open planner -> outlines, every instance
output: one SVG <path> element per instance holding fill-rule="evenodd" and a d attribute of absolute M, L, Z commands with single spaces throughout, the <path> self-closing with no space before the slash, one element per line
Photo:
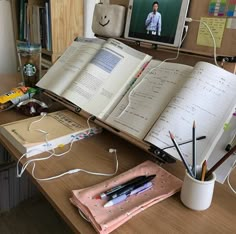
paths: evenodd
<path fill-rule="evenodd" d="M 169 136 L 169 131 L 173 132 L 178 143 L 191 140 L 192 136 L 192 123 L 196 121 L 196 136 L 206 136 L 206 139 L 197 142 L 197 164 L 208 158 L 224 131 L 224 125 L 232 116 L 236 102 L 236 76 L 210 63 L 200 62 L 193 67 L 181 64 L 171 63 L 154 60 L 148 55 L 134 49 L 115 39 L 110 39 L 106 41 L 99 39 L 89 39 L 77 38 L 71 45 L 39 82 L 38 86 L 64 98 L 109 125 L 140 141 L 144 141 L 160 149 L 171 146 L 172 142 Z M 187 160 L 191 163 L 192 144 L 186 144 L 180 147 Z M 173 147 L 165 150 L 175 158 L 180 158 Z"/>

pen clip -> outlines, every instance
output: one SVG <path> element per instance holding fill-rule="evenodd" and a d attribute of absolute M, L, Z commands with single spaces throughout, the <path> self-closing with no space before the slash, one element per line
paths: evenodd
<path fill-rule="evenodd" d="M 152 185 L 142 190 L 135 195 L 137 195 L 146 191 L 152 188 Z"/>
<path fill-rule="evenodd" d="M 152 182 L 147 182 L 147 183 L 137 188 L 132 191 L 131 191 L 129 195 L 136 195 L 141 193 L 144 192 L 152 187 Z"/>

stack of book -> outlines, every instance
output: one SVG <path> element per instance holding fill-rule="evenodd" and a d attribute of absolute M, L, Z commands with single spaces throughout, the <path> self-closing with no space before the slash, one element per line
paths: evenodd
<path fill-rule="evenodd" d="M 50 7 L 49 1 L 39 0 L 28 3 L 28 1 L 24 0 L 20 0 L 19 15 L 19 40 L 24 41 L 29 41 L 32 43 L 38 43 L 42 45 L 42 48 L 44 48 L 50 51 L 52 50 L 51 35 L 51 20 L 50 11 L 49 7 Z"/>

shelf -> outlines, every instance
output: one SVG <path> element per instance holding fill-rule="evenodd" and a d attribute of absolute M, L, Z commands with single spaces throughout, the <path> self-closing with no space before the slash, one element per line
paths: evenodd
<path fill-rule="evenodd" d="M 60 56 L 76 37 L 83 36 L 83 0 L 27 0 L 29 1 L 23 0 L 11 0 L 12 6 L 15 37 L 18 43 L 20 38 L 27 40 L 24 38 L 31 38 L 31 42 L 41 43 L 45 48 L 42 49 L 42 55 L 47 55 L 48 61 L 52 63 L 56 61 L 59 56 Z M 28 27 L 30 29 L 27 31 Z M 29 25 L 26 23 L 29 22 Z M 45 24 L 45 20 L 47 21 Z"/>

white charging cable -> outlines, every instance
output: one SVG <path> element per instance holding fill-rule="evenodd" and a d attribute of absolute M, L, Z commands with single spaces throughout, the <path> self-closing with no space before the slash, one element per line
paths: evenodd
<path fill-rule="evenodd" d="M 17 163 L 17 177 L 21 177 L 28 165 L 33 162 L 38 161 L 46 160 L 52 157 L 53 156 L 59 157 L 64 155 L 68 153 L 72 148 L 72 146 L 75 141 L 77 137 L 77 135 L 75 135 L 72 139 L 69 145 L 69 149 L 62 153 L 58 154 L 56 154 L 54 149 L 39 150 L 35 149 L 26 153 L 21 156 Z M 21 158 L 26 157 L 26 155 L 33 151 L 38 151 L 38 155 L 40 153 L 46 152 L 50 154 L 50 155 L 45 157 L 28 160 L 27 162 L 23 164 L 21 170 L 19 170 L 19 162 L 23 159 Z M 32 129 L 33 124 L 34 124 L 43 120 L 43 118 L 48 114 L 43 112 L 41 114 L 41 118 L 37 120 L 31 122 L 28 128 L 29 132 L 33 130 L 44 134 L 45 135 L 45 139 L 44 139 L 46 146 L 49 146 L 48 138 L 47 137 L 49 133 L 41 129 Z M 89 131 L 87 135 L 89 136 L 91 132 L 91 128 L 89 122 L 91 118 L 90 116 L 87 120 L 88 128 L 89 126 Z"/>
<path fill-rule="evenodd" d="M 214 62 L 217 67 L 218 66 L 219 66 L 217 62 L 217 58 L 216 47 L 216 41 L 211 29 L 207 23 L 202 20 L 198 20 L 190 18 L 188 18 L 187 17 L 186 22 L 199 22 L 199 23 L 204 25 L 207 29 L 209 33 L 211 36 L 213 44 Z"/>
<path fill-rule="evenodd" d="M 35 163 L 33 163 L 32 174 L 33 178 L 39 181 L 47 181 L 59 178 L 63 176 L 80 172 L 82 172 L 93 175 L 100 176 L 107 176 L 107 177 L 115 175 L 117 173 L 119 165 L 118 160 L 116 149 L 109 149 L 109 153 L 114 153 L 115 157 L 115 171 L 112 173 L 104 173 L 91 171 L 79 168 L 73 169 L 70 170 L 63 173 L 59 174 L 58 175 L 46 178 L 39 178 L 35 176 Z"/>
<path fill-rule="evenodd" d="M 24 154 L 18 159 L 16 167 L 17 177 L 21 177 L 26 169 L 30 163 L 37 161 L 45 160 L 51 158 L 53 156 L 54 152 L 54 150 L 50 151 L 50 150 L 43 151 L 43 150 L 34 149 Z M 33 159 L 29 160 L 25 163 L 22 165 L 21 169 L 19 169 L 19 165 L 20 161 L 30 153 L 34 151 L 38 151 L 38 155 L 40 153 L 46 152 L 50 153 L 50 155 L 46 157 Z M 41 133 L 44 134 L 44 140 L 46 144 L 47 147 L 48 145 L 48 140 L 47 135 L 48 137 L 48 132 L 45 131 L 40 129 L 32 129 L 33 124 L 34 124 L 43 120 L 47 114 L 47 113 L 42 112 L 41 114 L 41 118 L 37 120 L 31 122 L 28 128 L 28 131 L 32 131 L 33 130 Z"/>
<path fill-rule="evenodd" d="M 48 156 L 40 158 L 37 158 L 31 159 L 26 162 L 22 165 L 21 169 L 19 169 L 19 164 L 22 159 L 22 158 L 26 157 L 27 153 L 23 154 L 19 159 L 17 162 L 16 168 L 17 172 L 17 177 L 21 177 L 28 166 L 28 165 L 32 163 L 33 164 L 32 171 L 32 175 L 34 179 L 42 181 L 50 180 L 58 178 L 68 174 L 74 174 L 72 173 L 82 172 L 95 175 L 106 176 L 112 176 L 116 174 L 118 170 L 118 160 L 117 156 L 116 149 L 109 149 L 110 154 L 111 153 L 115 153 L 116 166 L 114 173 L 106 173 L 94 172 L 78 168 L 79 169 L 73 169 L 58 175 L 47 178 L 37 178 L 35 175 L 35 169 L 36 165 L 35 162 L 40 161 L 46 160 L 52 157 L 52 156 L 59 157 L 60 157 L 66 154 L 71 151 L 73 143 L 74 143 L 77 137 L 77 135 L 75 135 L 71 141 L 69 145 L 69 149 L 64 152 L 59 154 L 55 153 L 54 149 L 43 151 L 38 150 L 38 153 L 48 152 L 49 154 Z M 38 120 L 31 122 L 28 128 L 29 131 L 33 131 L 31 130 L 37 131 L 44 134 L 45 136 L 45 142 L 48 147 L 48 144 L 49 146 L 47 137 L 49 133 L 43 130 L 39 129 L 32 129 L 32 125 L 37 122 L 39 122 L 48 114 L 44 113 L 41 113 L 42 117 Z M 93 116 L 90 116 L 87 120 L 87 125 L 88 123 L 89 130 L 87 134 L 89 136 L 92 130 L 89 122 Z"/>
<path fill-rule="evenodd" d="M 236 194 L 236 191 L 233 187 L 230 182 L 230 176 L 232 172 L 236 167 L 236 163 L 235 162 L 229 173 L 227 177 L 227 181 L 228 185 L 233 193 Z"/>
<path fill-rule="evenodd" d="M 28 166 L 28 165 L 37 161 L 41 161 L 49 159 L 54 156 L 56 157 L 60 157 L 64 155 L 65 155 L 71 151 L 73 144 L 76 140 L 76 138 L 77 136 L 75 135 L 69 144 L 69 146 L 68 150 L 64 151 L 63 153 L 57 154 L 54 149 L 43 151 L 38 151 L 38 155 L 39 153 L 43 153 L 45 152 L 49 153 L 49 155 L 45 157 L 31 159 L 26 162 L 22 165 L 21 169 L 19 169 L 19 164 L 23 157 L 26 157 L 27 153 L 23 154 L 17 162 L 17 177 L 21 177 L 24 172 Z M 45 142 L 47 142 L 46 139 Z M 49 144 L 47 143 L 46 143 L 47 145 Z M 32 150 L 35 151 L 35 150 L 36 149 Z M 30 153 L 29 151 L 28 153 Z"/>
<path fill-rule="evenodd" d="M 17 177 L 21 178 L 20 177 L 22 176 L 29 164 L 33 163 L 37 161 L 41 161 L 46 160 L 52 157 L 53 155 L 53 154 L 52 152 L 49 156 L 40 158 L 33 159 L 29 160 L 25 163 L 23 164 L 21 168 L 20 167 L 19 165 L 21 160 L 25 157 L 26 157 L 27 153 L 23 154 L 18 160 L 16 166 L 16 171 Z M 37 153 L 42 153 L 46 151 L 40 151 Z"/>

